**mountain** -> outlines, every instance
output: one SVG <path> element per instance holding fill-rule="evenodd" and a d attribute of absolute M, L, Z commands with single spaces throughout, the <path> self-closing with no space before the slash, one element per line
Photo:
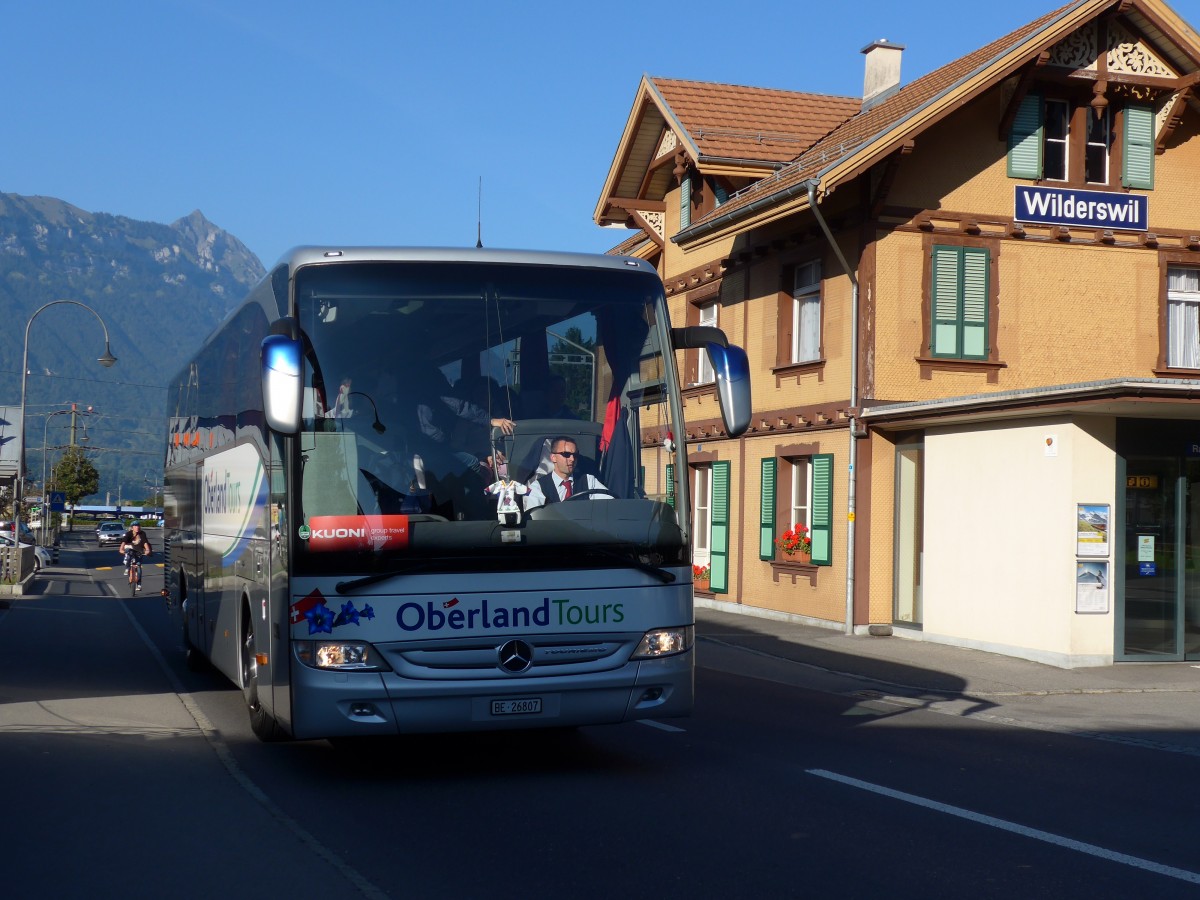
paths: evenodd
<path fill-rule="evenodd" d="M 54 198 L 0 193 L 0 304 L 5 324 L 0 327 L 0 405 L 20 405 L 21 366 L 28 326 L 27 425 L 26 432 L 27 494 L 41 478 L 43 439 L 49 448 L 70 443 L 70 415 L 47 418 L 48 413 L 76 404 L 94 407 L 94 414 L 76 419 L 76 440 L 87 448 L 101 475 L 98 502 L 145 498 L 160 483 L 165 443 L 166 383 L 266 270 L 258 258 L 235 237 L 208 221 L 199 210 L 168 225 L 84 210 Z M 104 331 L 97 317 L 106 325 L 116 366 L 105 370 L 95 360 L 104 352 Z M 34 315 L 43 305 L 67 299 L 91 307 L 96 316 L 74 304 L 60 304 Z M 52 467 L 57 454 L 50 450 L 47 465 Z"/>

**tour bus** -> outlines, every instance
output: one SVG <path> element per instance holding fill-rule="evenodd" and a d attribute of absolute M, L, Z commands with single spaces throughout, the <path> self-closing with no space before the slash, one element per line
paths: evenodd
<path fill-rule="evenodd" d="M 692 534 L 681 396 L 674 351 L 693 347 L 709 355 L 726 432 L 742 434 L 750 417 L 747 356 L 714 327 L 670 327 L 661 280 L 649 264 L 625 257 L 471 249 L 301 247 L 287 254 L 212 334 L 169 386 L 164 541 L 167 603 L 178 615 L 189 666 L 213 666 L 242 689 L 255 735 L 268 740 L 575 726 L 688 715 L 693 705 Z M 533 503 L 533 486 L 567 458 L 575 461 L 572 496 Z"/>

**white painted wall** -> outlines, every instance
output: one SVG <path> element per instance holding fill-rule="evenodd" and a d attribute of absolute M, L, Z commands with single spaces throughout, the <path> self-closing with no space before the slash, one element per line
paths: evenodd
<path fill-rule="evenodd" d="M 1111 585 L 1113 555 L 1120 551 L 1110 543 L 1109 613 L 1084 615 L 1075 613 L 1076 516 L 1078 503 L 1108 503 L 1115 514 L 1115 420 L 1105 417 L 1062 417 L 935 429 L 926 432 L 924 599 L 924 639 L 995 651 L 1061 666 L 1101 665 L 1112 662 L 1115 600 Z"/>

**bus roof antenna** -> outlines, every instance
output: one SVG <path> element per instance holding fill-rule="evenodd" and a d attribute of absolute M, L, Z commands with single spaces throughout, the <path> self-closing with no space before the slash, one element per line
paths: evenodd
<path fill-rule="evenodd" d="M 476 249 L 483 248 L 481 236 L 481 207 L 482 185 L 482 176 L 479 176 L 477 203 L 477 240 Z"/>

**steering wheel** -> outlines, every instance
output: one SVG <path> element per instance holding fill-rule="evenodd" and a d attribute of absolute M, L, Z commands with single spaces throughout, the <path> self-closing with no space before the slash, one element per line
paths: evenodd
<path fill-rule="evenodd" d="M 567 498 L 564 502 L 568 502 L 580 498 L 587 497 L 594 494 L 605 495 L 616 500 L 616 495 L 606 488 L 591 488 L 580 491 L 573 492 L 571 496 Z"/>

